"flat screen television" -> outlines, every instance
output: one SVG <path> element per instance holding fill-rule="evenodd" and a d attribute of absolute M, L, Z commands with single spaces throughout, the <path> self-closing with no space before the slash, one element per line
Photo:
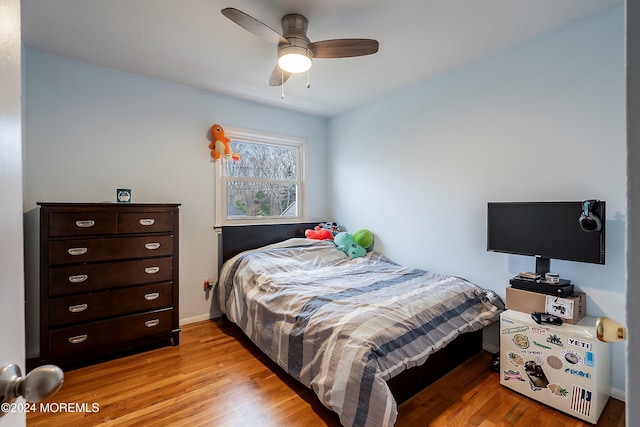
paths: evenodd
<path fill-rule="evenodd" d="M 487 227 L 487 251 L 532 256 L 536 257 L 536 273 L 544 277 L 545 273 L 549 272 L 551 259 L 600 264 L 605 264 L 605 212 L 606 202 L 592 200 L 588 201 L 544 202 L 488 202 Z"/>

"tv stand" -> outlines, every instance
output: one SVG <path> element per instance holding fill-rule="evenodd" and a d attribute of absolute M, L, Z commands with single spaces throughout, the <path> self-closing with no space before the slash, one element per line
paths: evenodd
<path fill-rule="evenodd" d="M 547 273 L 551 271 L 550 268 L 550 258 L 536 256 L 536 274 L 540 275 L 540 277 L 544 279 L 546 274 Z"/>

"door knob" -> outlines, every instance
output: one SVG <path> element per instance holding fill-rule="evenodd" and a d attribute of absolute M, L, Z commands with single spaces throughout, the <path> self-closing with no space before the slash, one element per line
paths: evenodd
<path fill-rule="evenodd" d="M 600 341 L 607 342 L 616 342 L 621 341 L 626 339 L 626 328 L 617 322 L 609 318 L 603 317 L 598 317 L 596 324 L 596 333 L 597 337 Z"/>
<path fill-rule="evenodd" d="M 36 368 L 23 377 L 21 377 L 21 372 L 19 367 L 13 363 L 0 368 L 0 395 L 1 403 L 13 403 L 18 396 L 22 396 L 27 402 L 38 402 L 56 393 L 62 385 L 64 378 L 64 373 L 58 366 L 52 365 L 44 365 Z M 4 411 L 0 411 L 0 416 L 4 415 Z"/>

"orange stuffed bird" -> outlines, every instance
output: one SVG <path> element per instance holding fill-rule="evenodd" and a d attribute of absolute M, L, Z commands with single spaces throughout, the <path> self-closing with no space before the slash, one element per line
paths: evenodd
<path fill-rule="evenodd" d="M 211 156 L 215 162 L 220 159 L 223 154 L 225 158 L 237 161 L 241 158 L 239 154 L 231 151 L 230 142 L 231 141 L 227 136 L 226 138 L 224 130 L 219 124 L 214 124 L 211 128 L 210 132 L 211 134 L 211 142 L 208 147 L 211 151 Z"/>

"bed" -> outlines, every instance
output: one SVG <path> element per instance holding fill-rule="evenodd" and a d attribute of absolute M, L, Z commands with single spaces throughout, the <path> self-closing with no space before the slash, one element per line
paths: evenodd
<path fill-rule="evenodd" d="M 314 391 L 323 405 L 336 412 L 344 426 L 392 426 L 396 421 L 398 404 L 482 349 L 482 328 L 496 321 L 503 306 L 496 295 L 463 279 L 400 266 L 378 253 L 372 251 L 362 258 L 350 259 L 330 242 L 302 238 L 304 230 L 317 224 L 301 224 L 222 227 L 222 245 L 223 263 L 217 286 L 218 303 L 224 316 L 239 326 L 256 346 L 293 377 Z"/>

